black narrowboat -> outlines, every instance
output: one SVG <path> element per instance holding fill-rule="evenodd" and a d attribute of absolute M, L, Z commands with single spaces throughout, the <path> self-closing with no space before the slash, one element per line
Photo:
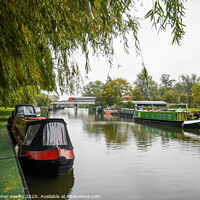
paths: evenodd
<path fill-rule="evenodd" d="M 17 112 L 17 110 L 21 110 L 29 105 L 20 104 L 21 108 L 19 109 L 19 104 L 13 115 L 13 118 L 9 120 L 13 125 L 9 124 L 11 136 L 19 150 L 18 154 L 22 167 L 28 168 L 28 169 L 37 173 L 57 177 L 63 175 L 67 173 L 72 169 L 74 161 L 74 156 L 73 147 L 71 142 L 69 136 L 67 128 L 66 123 L 63 119 L 52 118 L 46 119 L 47 118 L 38 117 L 31 115 L 27 115 L 27 113 L 22 114 Z"/>

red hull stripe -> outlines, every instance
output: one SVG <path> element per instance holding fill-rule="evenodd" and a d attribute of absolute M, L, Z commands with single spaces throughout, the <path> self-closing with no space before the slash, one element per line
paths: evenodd
<path fill-rule="evenodd" d="M 66 157 L 68 159 L 73 159 L 74 157 L 74 155 L 73 150 L 69 150 L 57 148 L 56 149 L 45 151 L 36 151 L 22 150 L 22 153 L 20 153 L 24 156 L 23 157 L 34 160 L 55 160 L 62 156 Z"/>

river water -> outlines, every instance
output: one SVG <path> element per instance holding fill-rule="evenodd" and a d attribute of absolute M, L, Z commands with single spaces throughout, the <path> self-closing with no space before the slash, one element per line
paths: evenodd
<path fill-rule="evenodd" d="M 71 109 L 66 109 L 51 113 L 51 117 L 55 117 L 64 118 L 68 125 L 68 129 L 72 143 L 74 147 L 75 159 L 73 170 L 68 174 L 57 179 L 39 176 L 25 172 L 25 176 L 31 195 L 41 199 L 92 199 L 139 200 L 195 200 L 200 199 L 200 136 L 191 132 L 185 132 L 181 129 L 170 129 L 154 127 L 140 124 L 136 124 L 130 120 L 113 116 L 99 115 L 92 113 L 85 109 L 79 109 L 77 114 Z"/>

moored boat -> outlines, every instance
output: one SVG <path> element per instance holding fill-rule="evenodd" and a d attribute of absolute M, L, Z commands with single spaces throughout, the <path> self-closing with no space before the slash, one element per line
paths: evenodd
<path fill-rule="evenodd" d="M 187 112 L 186 112 L 183 110 L 177 110 L 179 111 L 173 110 L 166 110 L 162 111 L 154 110 L 146 111 L 148 110 L 136 110 L 134 113 L 134 121 L 137 122 L 153 123 L 165 125 L 170 126 L 180 127 L 185 128 L 196 129 L 200 129 L 200 120 L 188 120 L 187 117 Z"/>
<path fill-rule="evenodd" d="M 110 107 L 108 107 L 104 109 L 104 114 L 109 114 L 110 115 L 114 113 L 114 109 Z"/>
<path fill-rule="evenodd" d="M 158 111 L 152 110 L 148 111 L 142 110 L 136 110 L 134 113 L 134 121 L 137 122 L 157 123 L 164 125 L 174 126 L 178 127 L 182 127 L 183 122 L 187 119 L 187 114 L 186 112 L 182 112 L 166 111 Z"/>
<path fill-rule="evenodd" d="M 123 117 L 132 118 L 134 114 L 134 109 L 125 108 L 121 108 L 119 113 L 120 117 Z"/>
<path fill-rule="evenodd" d="M 194 129 L 195 128 L 196 129 L 200 129 L 200 120 L 186 120 L 188 121 L 184 121 L 182 125 L 183 128 Z"/>
<path fill-rule="evenodd" d="M 36 117 L 33 112 L 31 116 L 26 110 L 30 110 L 34 111 L 33 106 L 26 104 L 21 104 L 16 106 L 11 118 L 9 120 L 8 125 L 10 131 L 11 137 L 14 142 L 19 149 L 18 155 L 23 166 L 37 173 L 48 175 L 56 177 L 68 173 L 72 169 L 74 160 L 74 156 L 73 147 L 70 140 L 66 124 L 63 119 L 51 118 L 47 119 L 40 117 Z M 13 124 L 9 124 L 10 122 Z"/>

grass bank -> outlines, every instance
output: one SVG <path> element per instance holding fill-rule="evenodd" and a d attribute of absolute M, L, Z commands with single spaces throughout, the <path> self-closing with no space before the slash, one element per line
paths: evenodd
<path fill-rule="evenodd" d="M 6 107 L 8 108 L 2 107 L 0 107 L 0 120 L 8 119 L 8 117 L 13 113 L 11 112 L 15 109 L 14 108 Z"/>

